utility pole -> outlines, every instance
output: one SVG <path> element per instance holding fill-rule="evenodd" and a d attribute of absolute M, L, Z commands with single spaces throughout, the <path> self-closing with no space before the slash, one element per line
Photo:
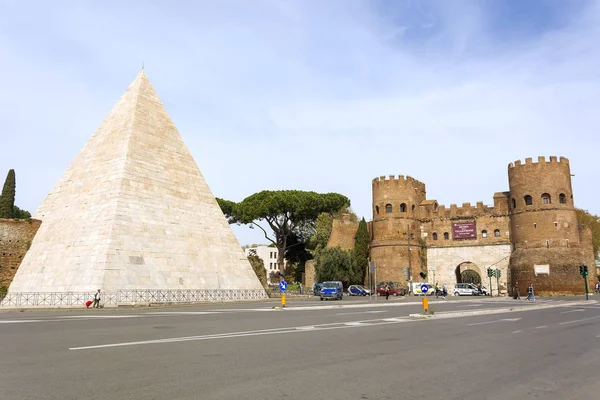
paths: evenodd
<path fill-rule="evenodd" d="M 404 232 L 407 236 L 408 259 L 409 263 L 408 271 L 409 289 L 409 294 L 413 292 L 412 281 L 412 258 L 411 243 L 410 245 L 411 239 L 411 235 L 410 231 Z"/>

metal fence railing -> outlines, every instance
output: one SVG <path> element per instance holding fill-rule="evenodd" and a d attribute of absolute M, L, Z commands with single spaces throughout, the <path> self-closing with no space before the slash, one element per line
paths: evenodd
<path fill-rule="evenodd" d="M 129 304 L 159 304 L 182 303 L 227 302 L 257 300 L 267 299 L 268 295 L 265 290 L 209 289 L 203 290 L 121 290 L 110 292 L 101 292 L 101 306 L 114 307 Z M 93 299 L 95 291 L 88 292 L 48 292 L 4 293 L 0 294 L 0 308 L 61 307 L 83 307 L 87 301 Z"/>

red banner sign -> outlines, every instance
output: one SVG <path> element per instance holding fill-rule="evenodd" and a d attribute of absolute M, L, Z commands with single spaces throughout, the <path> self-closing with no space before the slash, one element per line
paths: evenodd
<path fill-rule="evenodd" d="M 453 239 L 472 239 L 476 238 L 476 227 L 475 222 L 461 222 L 459 223 L 453 223 L 452 226 L 453 235 Z"/>

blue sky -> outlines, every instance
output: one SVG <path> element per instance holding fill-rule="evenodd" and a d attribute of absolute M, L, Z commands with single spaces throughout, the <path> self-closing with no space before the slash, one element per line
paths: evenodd
<path fill-rule="evenodd" d="M 262 189 L 295 189 L 342 193 L 351 199 L 354 212 L 371 219 L 371 180 L 381 175 L 408 174 L 426 183 L 429 198 L 445 204 L 482 201 L 491 206 L 493 192 L 508 190 L 506 164 L 520 158 L 556 155 L 570 158 L 576 205 L 600 215 L 597 171 L 600 117 L 600 6 L 598 1 L 540 0 L 491 1 L 359 0 L 147 1 L 52 1 L 0 0 L 0 137 L 1 141 L 0 180 L 11 167 L 17 172 L 17 205 L 33 212 L 139 71 L 143 60 L 148 75 L 216 196 L 238 201 Z M 233 227 L 242 244 L 265 242 L 257 231 Z"/>

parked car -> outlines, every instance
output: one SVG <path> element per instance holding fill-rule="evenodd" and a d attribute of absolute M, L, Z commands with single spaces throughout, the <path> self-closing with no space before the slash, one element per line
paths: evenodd
<path fill-rule="evenodd" d="M 455 287 L 453 294 L 456 296 L 460 296 L 465 295 L 475 296 L 480 294 L 478 288 L 472 284 L 468 283 L 458 283 Z"/>
<path fill-rule="evenodd" d="M 394 287 L 390 286 L 390 296 L 405 296 L 406 294 L 406 289 L 399 287 Z M 384 296 L 386 295 L 385 286 L 378 286 L 376 290 L 378 296 Z"/>
<path fill-rule="evenodd" d="M 322 285 L 321 283 L 315 283 L 312 289 L 315 296 L 319 296 L 320 294 L 321 289 Z"/>
<path fill-rule="evenodd" d="M 361 285 L 352 285 L 348 287 L 348 295 L 351 296 L 366 296 L 371 294 L 371 291 L 365 287 Z"/>
<path fill-rule="evenodd" d="M 342 282 L 338 281 L 326 281 L 328 282 L 323 282 L 320 293 L 320 299 L 321 301 L 328 298 L 337 299 L 341 300 L 343 297 L 343 286 Z"/>

